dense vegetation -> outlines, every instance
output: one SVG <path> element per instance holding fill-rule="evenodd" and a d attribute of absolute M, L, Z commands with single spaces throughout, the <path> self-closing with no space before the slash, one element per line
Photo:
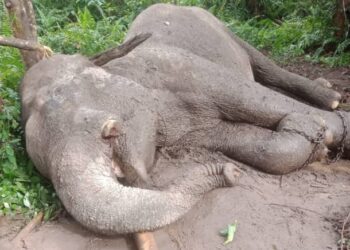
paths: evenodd
<path fill-rule="evenodd" d="M 290 60 L 296 57 L 305 56 L 306 60 L 325 63 L 331 66 L 350 65 L 350 40 L 346 33 L 342 38 L 336 38 L 332 18 L 335 6 L 335 1 L 325 0 L 262 0 L 253 10 L 249 5 L 249 1 L 241 0 L 179 0 L 172 2 L 181 5 L 194 5 L 204 7 L 220 18 L 235 32 L 258 48 L 269 51 L 271 55 L 280 61 Z M 25 153 L 22 137 L 23 133 L 20 127 L 20 114 L 18 88 L 19 83 L 24 71 L 18 51 L 10 48 L 0 47 L 0 100 L 2 104 L 0 116 L 0 213 L 7 214 L 21 213 L 31 216 L 39 210 L 45 210 L 48 218 L 60 205 L 50 184 L 38 174 Z M 149 0 L 34 0 L 40 39 L 41 43 L 50 47 L 56 52 L 70 54 L 78 52 L 87 55 L 91 55 L 122 41 L 130 23 L 138 13 L 157 1 Z M 11 36 L 11 32 L 2 1 L 0 1 L 0 35 Z"/>

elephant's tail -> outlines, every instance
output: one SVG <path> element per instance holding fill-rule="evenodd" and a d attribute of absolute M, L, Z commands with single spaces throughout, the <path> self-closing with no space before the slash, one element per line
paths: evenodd
<path fill-rule="evenodd" d="M 56 170 L 51 172 L 51 177 L 58 195 L 69 213 L 80 223 L 91 230 L 106 234 L 118 234 L 153 230 L 173 222 L 186 213 L 201 197 L 205 193 L 217 187 L 232 185 L 238 174 L 237 168 L 232 164 L 223 164 L 203 166 L 197 165 L 190 169 L 188 174 L 180 180 L 174 182 L 170 187 L 163 191 L 150 190 L 124 186 L 117 181 L 108 165 L 106 157 L 91 157 L 94 152 L 76 154 L 77 148 L 74 148 L 74 160 L 69 150 L 60 156 L 60 160 L 52 167 Z"/>

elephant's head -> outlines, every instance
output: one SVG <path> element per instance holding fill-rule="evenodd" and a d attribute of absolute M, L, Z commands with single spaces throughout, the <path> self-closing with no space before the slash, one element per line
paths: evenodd
<path fill-rule="evenodd" d="M 195 171 L 186 178 L 176 182 L 166 190 L 158 191 L 130 187 L 120 184 L 118 177 L 125 175 L 127 182 L 133 181 L 137 175 L 147 180 L 147 169 L 153 165 L 156 146 L 157 125 L 156 98 L 142 86 L 125 78 L 115 75 L 111 75 L 82 56 L 67 56 L 57 55 L 35 65 L 26 73 L 21 86 L 23 121 L 25 128 L 26 145 L 29 155 L 40 172 L 51 180 L 62 202 L 70 214 L 82 224 L 95 231 L 108 234 L 124 233 L 154 229 L 172 222 L 182 215 L 200 198 L 203 193 L 217 187 L 232 184 L 237 172 L 232 164 L 216 166 L 197 166 L 189 171 Z"/>

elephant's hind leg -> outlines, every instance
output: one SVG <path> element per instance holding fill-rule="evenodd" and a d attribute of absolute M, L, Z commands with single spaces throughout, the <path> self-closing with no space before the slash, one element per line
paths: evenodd
<path fill-rule="evenodd" d="M 249 55 L 254 75 L 256 81 L 267 86 L 272 86 L 290 93 L 308 102 L 316 105 L 321 108 L 330 109 L 334 109 L 338 106 L 341 96 L 338 92 L 332 90 L 329 82 L 324 79 L 317 79 L 313 81 L 299 75 L 292 73 L 281 68 L 253 47 L 236 36 L 232 32 L 228 31 L 233 39 L 243 47 Z"/>
<path fill-rule="evenodd" d="M 323 157 L 327 154 L 327 149 L 323 141 L 319 143 L 313 143 L 325 133 L 324 128 L 324 124 L 320 117 L 314 117 L 306 115 L 293 114 L 285 117 L 280 123 L 276 132 L 271 130 L 243 123 L 234 124 L 229 122 L 222 122 L 216 127 L 208 131 L 195 132 L 189 139 L 189 143 L 199 146 L 203 146 L 211 150 L 221 151 L 228 156 L 234 159 L 257 168 L 265 172 L 276 174 L 284 174 L 300 168 L 310 163 Z"/>
<path fill-rule="evenodd" d="M 247 123 L 275 130 L 281 120 L 286 116 L 293 113 L 297 113 L 307 115 L 315 115 L 320 116 L 325 120 L 327 128 L 333 133 L 333 146 L 338 147 L 344 133 L 344 129 L 343 120 L 348 124 L 350 118 L 348 113 L 344 113 L 345 120 L 340 118 L 338 114 L 320 109 L 314 107 L 298 101 L 292 98 L 272 90 L 256 82 L 247 80 L 237 81 L 228 78 L 228 81 L 221 84 L 219 88 L 217 83 L 210 83 L 209 87 L 212 91 L 208 94 L 212 99 L 221 116 L 221 119 L 233 122 Z M 346 137 L 346 144 L 350 146 L 350 139 Z"/>

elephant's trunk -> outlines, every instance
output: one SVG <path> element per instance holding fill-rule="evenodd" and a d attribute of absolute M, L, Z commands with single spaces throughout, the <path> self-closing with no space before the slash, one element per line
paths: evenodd
<path fill-rule="evenodd" d="M 108 157 L 97 155 L 96 150 L 88 150 L 87 145 L 74 142 L 75 146 L 65 147 L 61 154 L 56 154 L 58 160 L 53 162 L 51 177 L 58 195 L 69 213 L 79 222 L 91 230 L 106 234 L 118 234 L 152 230 L 166 225 L 176 220 L 189 210 L 201 197 L 204 193 L 218 187 L 232 184 L 233 180 L 236 176 L 234 167 L 230 164 L 213 166 L 195 166 L 187 176 L 164 191 L 157 191 L 124 186 L 118 182 L 111 170 Z M 86 147 L 83 151 L 81 147 Z"/>

